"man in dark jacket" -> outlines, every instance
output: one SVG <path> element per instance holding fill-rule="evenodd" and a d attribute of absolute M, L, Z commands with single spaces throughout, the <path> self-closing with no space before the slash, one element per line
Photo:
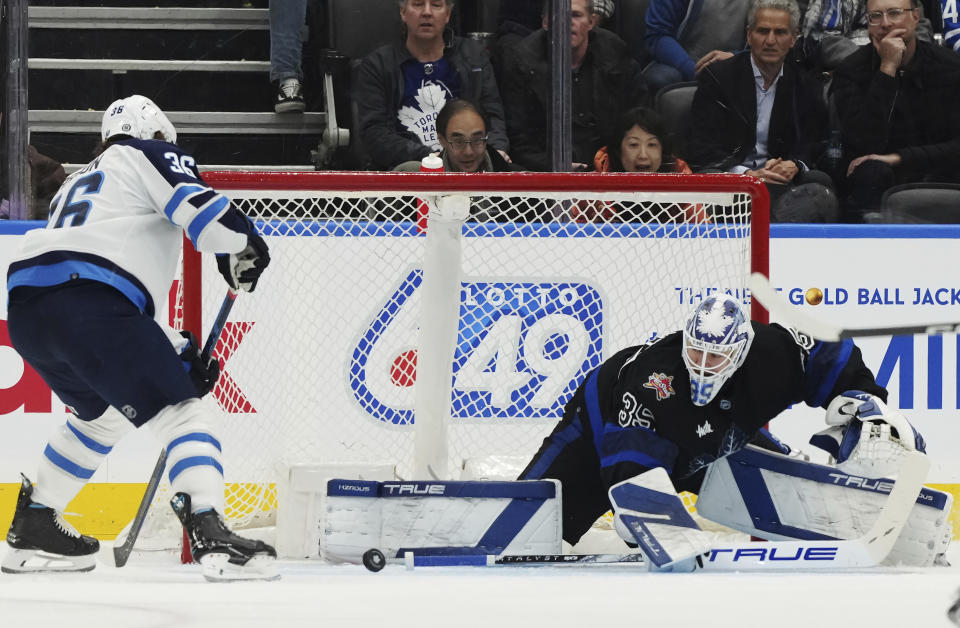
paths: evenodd
<path fill-rule="evenodd" d="M 706 67 L 698 76 L 698 87 L 692 105 L 689 150 L 688 160 L 695 170 L 713 170 L 753 175 L 765 182 L 771 194 L 772 220 L 812 222 L 837 220 L 837 204 L 829 176 L 814 169 L 823 149 L 826 127 L 826 110 L 819 93 L 820 86 L 786 58 L 798 34 L 799 9 L 794 0 L 757 0 L 748 19 L 747 38 L 750 50 Z"/>
<path fill-rule="evenodd" d="M 364 59 L 358 71 L 353 95 L 358 111 L 361 143 L 377 169 L 388 170 L 405 161 L 418 160 L 440 150 L 435 127 L 435 117 L 448 99 L 465 98 L 480 105 L 490 117 L 489 145 L 506 155 L 508 144 L 502 105 L 491 65 L 479 43 L 454 36 L 446 32 L 453 4 L 452 0 L 399 0 L 405 39 L 377 49 Z"/>
<path fill-rule="evenodd" d="M 590 170 L 596 151 L 605 144 L 622 112 L 643 103 L 647 92 L 640 74 L 641 68 L 630 55 L 626 45 L 619 37 L 603 29 L 593 29 L 591 0 L 572 0 L 571 5 L 572 118 L 573 170 Z M 505 60 L 503 72 L 503 91 L 512 156 L 515 162 L 529 169 L 543 171 L 550 169 L 547 141 L 548 112 L 552 108 L 550 102 L 550 67 L 548 59 L 549 36 L 547 30 L 547 16 L 544 10 L 542 30 L 535 31 L 516 45 Z"/>
<path fill-rule="evenodd" d="M 868 31 L 871 41 L 849 56 L 836 72 L 832 92 L 841 122 L 845 156 L 851 160 L 847 170 L 847 220 L 860 223 L 864 214 L 878 209 L 883 192 L 894 185 L 918 181 L 958 182 L 960 166 L 960 109 L 957 104 L 960 93 L 960 59 L 951 51 L 918 39 L 916 33 L 919 17 L 916 3 L 909 0 L 869 0 L 867 4 Z"/>

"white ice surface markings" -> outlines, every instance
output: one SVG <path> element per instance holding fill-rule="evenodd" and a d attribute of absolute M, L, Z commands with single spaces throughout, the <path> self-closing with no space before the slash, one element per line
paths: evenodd
<path fill-rule="evenodd" d="M 667 627 L 860 628 L 931 628 L 952 626 L 945 614 L 960 584 L 960 567 L 825 574 L 648 574 L 630 566 L 463 568 L 418 568 L 412 572 L 393 564 L 375 575 L 358 566 L 330 566 L 312 562 L 281 561 L 281 582 L 215 584 L 204 582 L 198 567 L 180 565 L 174 553 L 137 553 L 122 570 L 100 565 L 91 573 L 79 574 L 0 575 L 0 626 L 6 628 L 53 626 L 60 628 L 185 627 L 296 626 L 404 628 L 453 627 L 581 628 L 626 625 Z M 950 552 L 953 564 L 960 564 L 959 549 Z"/>

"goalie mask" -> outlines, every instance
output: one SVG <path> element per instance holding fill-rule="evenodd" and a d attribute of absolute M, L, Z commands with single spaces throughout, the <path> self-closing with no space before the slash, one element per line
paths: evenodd
<path fill-rule="evenodd" d="M 691 379 L 691 399 L 695 405 L 704 406 L 712 401 L 725 383 L 744 362 L 754 336 L 754 331 L 747 316 L 737 301 L 730 298 L 710 297 L 699 304 L 687 322 L 683 332 L 683 359 Z"/>
<path fill-rule="evenodd" d="M 176 143 L 177 135 L 175 128 L 160 108 L 150 99 L 140 95 L 133 95 L 127 98 L 115 101 L 107 108 L 102 119 L 101 134 L 103 142 L 116 135 L 124 135 L 139 139 L 154 139 L 155 132 L 160 132 L 164 140 L 171 143 Z"/>

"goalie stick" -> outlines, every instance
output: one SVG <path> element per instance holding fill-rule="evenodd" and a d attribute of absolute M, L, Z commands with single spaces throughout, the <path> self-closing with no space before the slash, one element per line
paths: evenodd
<path fill-rule="evenodd" d="M 166 465 L 167 451 L 164 446 L 158 458 L 134 518 L 129 527 L 126 538 L 120 543 L 114 545 L 113 552 L 115 567 L 123 567 L 127 562 L 136 542 L 162 477 Z M 205 342 L 200 358 L 206 365 L 212 358 L 212 353 L 221 335 L 228 317 L 236 299 L 237 293 L 229 288 Z"/>
<path fill-rule="evenodd" d="M 895 543 L 923 486 L 931 463 L 925 454 L 914 451 L 907 454 L 885 504 L 870 529 L 860 538 L 844 540 L 810 540 L 755 542 L 719 544 L 697 560 L 699 570 L 720 572 L 743 571 L 785 571 L 859 569 L 879 566 L 887 556 Z M 407 552 L 401 559 L 390 562 L 403 562 L 408 568 L 434 566 L 528 566 L 636 563 L 644 564 L 641 554 L 530 555 L 477 555 L 422 553 Z"/>
<path fill-rule="evenodd" d="M 790 305 L 779 295 L 766 276 L 760 273 L 752 273 L 750 280 L 750 289 L 753 297 L 780 321 L 819 340 L 828 341 L 836 341 L 847 338 L 877 336 L 919 334 L 939 335 L 945 333 L 960 332 L 960 322 L 951 322 L 867 328 L 844 328 L 816 318 L 807 314 L 799 308 Z"/>
<path fill-rule="evenodd" d="M 403 561 L 407 568 L 423 566 L 519 566 L 623 564 L 644 564 L 644 559 L 641 553 L 613 554 L 552 554 L 530 555 L 436 555 L 408 552 L 403 556 Z"/>

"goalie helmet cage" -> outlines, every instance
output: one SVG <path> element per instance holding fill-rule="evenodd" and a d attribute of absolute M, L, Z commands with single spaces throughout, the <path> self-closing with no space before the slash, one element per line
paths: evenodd
<path fill-rule="evenodd" d="M 709 294 L 722 291 L 749 303 L 749 273 L 768 272 L 769 198 L 766 188 L 752 177 L 736 175 L 663 175 L 536 173 L 487 174 L 206 172 L 203 178 L 253 220 L 270 245 L 272 261 L 253 295 L 239 299 L 218 349 L 224 372 L 208 402 L 221 408 L 228 523 L 236 529 L 271 521 L 276 509 L 276 483 L 291 463 L 393 464 L 401 478 L 412 478 L 418 397 L 439 398 L 445 414 L 446 479 L 457 479 L 467 461 L 529 458 L 560 418 L 564 404 L 588 372 L 619 350 L 679 329 L 695 303 Z M 420 329 L 422 313 L 432 310 L 425 284 L 444 271 L 459 283 L 459 295 L 453 295 L 455 332 L 440 340 L 440 355 L 453 356 L 445 372 L 449 386 L 416 394 L 418 343 L 433 340 L 435 329 Z M 176 322 L 203 338 L 226 289 L 212 256 L 201 257 L 185 251 L 183 279 L 173 301 Z M 469 216 L 449 229 L 456 237 L 429 254 L 428 241 L 441 226 L 432 218 L 426 234 L 417 216 L 450 196 L 469 197 Z M 753 319 L 766 321 L 766 312 L 753 303 Z M 425 268 L 425 257 L 441 268 Z"/>

